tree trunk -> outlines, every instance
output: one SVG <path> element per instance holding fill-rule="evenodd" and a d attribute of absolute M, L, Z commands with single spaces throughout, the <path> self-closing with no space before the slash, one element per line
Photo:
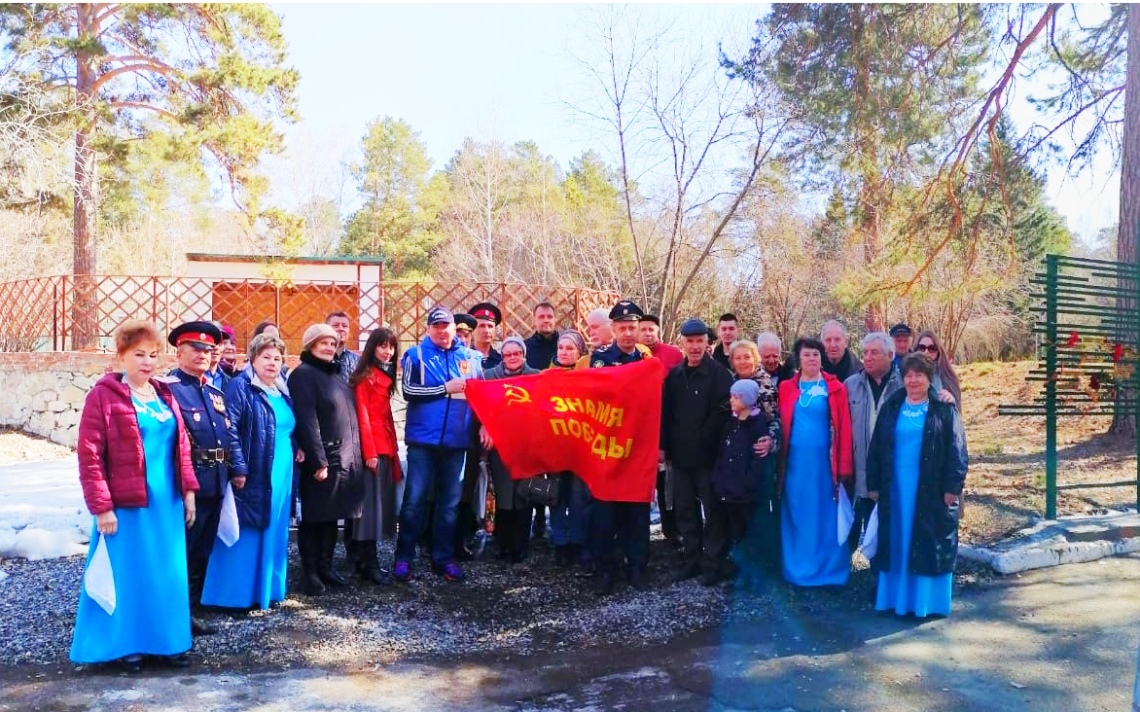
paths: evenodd
<path fill-rule="evenodd" d="M 95 220 L 96 207 L 95 194 L 95 154 L 90 140 L 95 118 L 92 106 L 93 88 L 96 77 L 94 58 L 87 50 L 80 49 L 77 54 L 77 67 L 76 98 L 80 108 L 81 123 L 75 134 L 73 240 L 73 271 L 75 292 L 72 302 L 72 348 L 77 350 L 95 348 L 99 334 L 98 306 L 94 281 L 96 269 Z M 82 48 L 85 40 L 90 39 L 93 29 L 93 16 L 98 7 L 81 4 L 77 6 L 77 33 Z"/>
<path fill-rule="evenodd" d="M 1137 266 L 1140 243 L 1140 5 L 1130 4 L 1127 8 L 1127 64 L 1123 126 L 1119 221 L 1117 244 L 1117 261 Z M 1134 393 L 1125 394 L 1125 388 L 1119 388 L 1111 431 L 1132 436 L 1136 435 L 1136 421 L 1131 403 L 1138 395 Z M 1117 299 L 1118 312 L 1126 323 L 1135 323 L 1138 304 L 1137 296 L 1130 296 Z M 1119 342 L 1136 347 L 1138 335 L 1131 329 L 1129 333 L 1122 333 Z M 1135 279 L 1122 280 L 1120 287 L 1135 295 L 1140 288 Z"/>

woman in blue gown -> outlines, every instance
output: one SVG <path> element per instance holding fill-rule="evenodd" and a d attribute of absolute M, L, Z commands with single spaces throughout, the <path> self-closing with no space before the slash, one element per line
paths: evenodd
<path fill-rule="evenodd" d="M 88 508 L 96 516 L 87 563 L 89 568 L 101 537 L 105 541 L 113 578 L 114 606 L 110 613 L 92 598 L 85 583 L 80 594 L 70 659 L 78 664 L 122 660 L 129 671 L 139 671 L 143 655 L 164 656 L 170 664 L 181 667 L 189 663 L 186 653 L 191 647 L 189 596 L 185 558 L 185 530 L 194 520 L 194 492 L 198 486 L 190 460 L 190 447 L 179 412 L 166 385 L 152 379 L 157 364 L 161 338 L 152 324 L 127 321 L 116 333 L 116 346 L 124 371 L 104 376 L 87 396 L 79 427 L 78 450 L 81 483 Z"/>
<path fill-rule="evenodd" d="M 263 333 L 252 340 L 250 347 L 251 374 L 235 377 L 227 386 L 226 399 L 231 418 L 231 450 L 234 469 L 235 499 L 240 526 L 239 538 L 231 547 L 220 541 L 216 542 L 210 558 L 202 596 L 202 604 L 237 609 L 266 608 L 285 599 L 288 556 L 288 534 L 294 453 L 292 438 L 295 422 L 290 400 L 277 386 L 286 348 L 278 336 Z"/>
<path fill-rule="evenodd" d="M 809 587 L 847 584 L 850 568 L 850 554 L 846 544 L 840 542 L 837 533 L 837 494 L 840 481 L 851 479 L 851 428 L 846 390 L 838 379 L 822 370 L 823 345 L 815 339 L 799 339 L 794 348 L 800 367 L 798 375 L 779 384 L 779 408 L 786 446 L 784 451 L 785 465 L 782 483 L 781 521 L 782 565 L 784 578 L 793 585 Z"/>
<path fill-rule="evenodd" d="M 889 397 L 878 417 L 868 457 L 868 495 L 879 502 L 879 545 L 873 563 L 879 575 L 876 610 L 892 610 L 899 615 L 912 614 L 919 618 L 932 615 L 949 616 L 951 608 L 953 568 L 956 560 L 959 504 L 967 468 L 966 444 L 960 416 L 955 405 L 940 401 L 931 385 L 932 365 L 919 354 L 905 356 L 901 368 L 905 388 Z"/>

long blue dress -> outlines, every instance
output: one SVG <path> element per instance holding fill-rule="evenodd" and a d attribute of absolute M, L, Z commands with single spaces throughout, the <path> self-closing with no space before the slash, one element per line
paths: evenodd
<path fill-rule="evenodd" d="M 837 505 L 831 471 L 831 438 L 830 415 L 825 381 L 805 382 L 800 380 L 800 394 L 795 407 L 788 452 L 781 521 L 784 578 L 793 585 L 804 586 L 845 585 L 848 580 L 850 569 L 850 555 L 846 545 L 837 542 Z"/>
<path fill-rule="evenodd" d="M 115 583 L 116 605 L 113 615 L 109 615 L 81 588 L 70 660 L 84 664 L 110 661 L 134 654 L 173 655 L 188 651 L 191 647 L 189 591 L 185 555 L 185 527 L 183 502 L 175 480 L 174 457 L 176 450 L 177 424 L 171 410 L 160 400 L 143 403 L 132 395 L 143 443 L 148 505 L 143 508 L 115 508 L 118 527 L 116 535 L 105 537 Z M 100 536 L 93 525 L 87 564 L 89 565 Z"/>
<path fill-rule="evenodd" d="M 952 573 L 933 577 L 910 574 L 908 565 L 915 513 L 923 430 L 928 409 L 928 402 L 916 405 L 904 402 L 895 428 L 894 469 L 891 485 L 890 550 L 891 571 L 880 572 L 876 606 L 877 610 L 893 610 L 899 615 L 913 614 L 918 617 L 936 615 L 949 616 L 951 607 Z"/>
<path fill-rule="evenodd" d="M 243 609 L 254 607 L 268 608 L 271 603 L 284 600 L 286 595 L 286 576 L 288 560 L 288 532 L 294 455 L 291 439 L 296 420 L 283 395 L 267 392 L 275 420 L 275 435 L 272 471 L 270 475 L 270 510 L 268 523 L 264 531 L 242 525 L 238 541 L 230 548 L 219 541 L 214 546 L 208 565 L 202 596 L 202 604 Z"/>

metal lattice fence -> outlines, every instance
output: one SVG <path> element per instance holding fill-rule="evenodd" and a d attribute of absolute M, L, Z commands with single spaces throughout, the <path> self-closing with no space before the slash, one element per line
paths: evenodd
<path fill-rule="evenodd" d="M 1136 265 L 1048 254 L 1044 271 L 1034 278 L 1037 320 L 1034 329 L 1040 338 L 1038 366 L 1031 370 L 1027 380 L 1044 384 L 1040 394 L 1032 403 L 999 406 L 999 415 L 1045 416 L 1046 518 L 1055 518 L 1058 490 L 1109 487 L 1134 487 L 1140 508 L 1140 438 L 1137 442 L 1137 474 L 1134 480 L 1074 484 L 1058 483 L 1057 421 L 1059 417 L 1130 416 L 1140 421 L 1140 301 L 1140 269 Z"/>
<path fill-rule="evenodd" d="M 0 351 L 74 351 L 79 333 L 86 329 L 93 336 L 88 342 L 94 350 L 110 349 L 114 330 L 126 319 L 152 320 L 163 333 L 188 320 L 217 320 L 235 328 L 239 350 L 244 350 L 258 322 L 269 319 L 277 324 L 291 352 L 298 351 L 303 330 L 335 310 L 347 313 L 354 328 L 349 342 L 359 344 L 365 334 L 380 325 L 389 324 L 406 344 L 424 335 L 426 313 L 437 304 L 456 311 L 465 311 L 478 302 L 491 301 L 504 312 L 503 334 L 531 334 L 533 306 L 545 300 L 554 306 L 559 328 L 581 328 L 590 309 L 612 306 L 621 296 L 612 292 L 570 287 L 499 283 L 475 283 L 358 281 L 354 282 L 111 276 L 88 277 L 54 276 L 0 284 Z M 77 299 L 87 306 L 77 312 Z"/>

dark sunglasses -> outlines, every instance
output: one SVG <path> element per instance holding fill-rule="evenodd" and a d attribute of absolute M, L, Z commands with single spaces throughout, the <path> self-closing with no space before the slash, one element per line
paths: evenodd
<path fill-rule="evenodd" d="M 939 351 L 938 347 L 934 345 L 929 345 L 921 344 L 915 346 L 914 349 L 915 352 L 923 352 L 938 353 Z"/>

